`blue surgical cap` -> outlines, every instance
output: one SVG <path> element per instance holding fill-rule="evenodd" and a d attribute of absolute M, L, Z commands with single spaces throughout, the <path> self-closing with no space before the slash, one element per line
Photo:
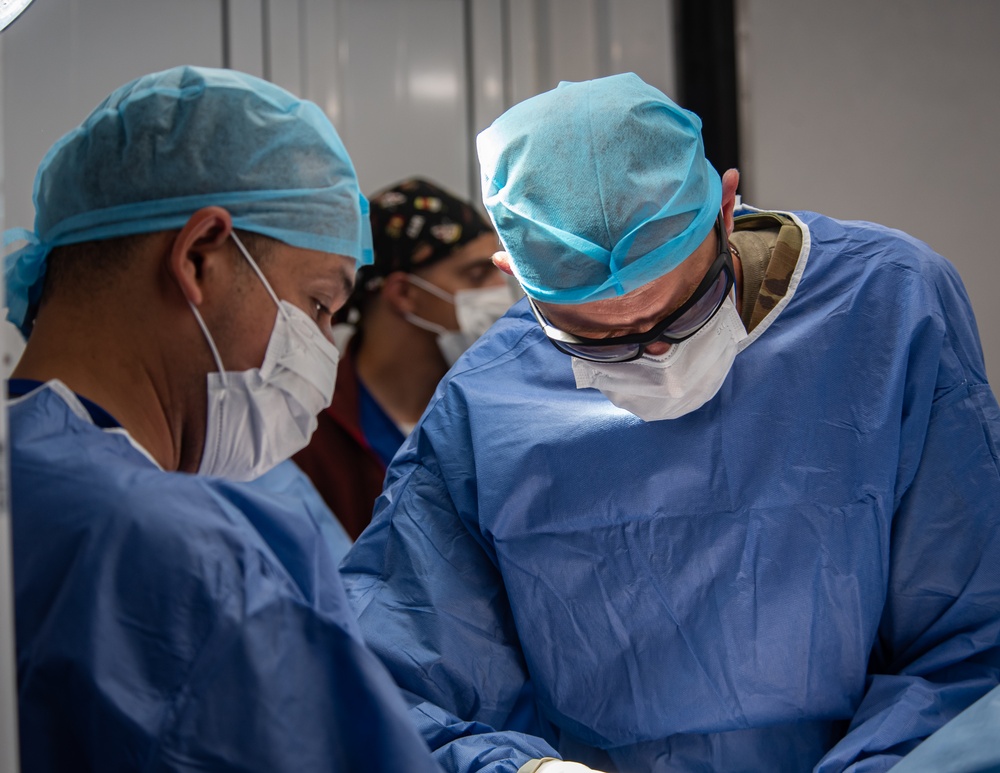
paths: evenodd
<path fill-rule="evenodd" d="M 28 245 L 7 256 L 5 264 L 8 318 L 27 334 L 41 292 L 48 254 L 56 246 L 180 228 L 197 209 L 214 204 L 230 211 L 234 227 L 271 237 L 296 247 L 345 255 L 362 265 L 372 263 L 368 202 L 360 191 L 354 167 L 333 125 L 317 105 L 297 98 L 276 85 L 237 71 L 194 67 L 179 67 L 138 78 L 113 92 L 79 126 L 57 141 L 40 163 L 34 184 L 35 231 L 8 231 L 4 240 L 27 239 Z"/>
<path fill-rule="evenodd" d="M 580 83 L 561 82 L 558 87 L 513 106 L 477 137 L 484 203 L 508 254 L 516 277 L 528 295 L 544 302 L 570 304 L 621 296 L 667 273 L 692 254 L 712 229 L 721 207 L 721 179 L 705 157 L 700 120 L 631 72 Z"/>

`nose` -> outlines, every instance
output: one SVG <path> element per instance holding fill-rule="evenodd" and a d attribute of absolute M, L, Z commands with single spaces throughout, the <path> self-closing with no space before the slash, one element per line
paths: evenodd
<path fill-rule="evenodd" d="M 646 346 L 643 353 L 655 356 L 659 356 L 665 354 L 670 348 L 672 344 L 660 341 L 658 341 Z"/>

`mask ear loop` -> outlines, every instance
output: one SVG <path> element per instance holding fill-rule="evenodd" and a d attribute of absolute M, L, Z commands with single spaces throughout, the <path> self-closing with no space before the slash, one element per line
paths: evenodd
<path fill-rule="evenodd" d="M 413 274 L 407 274 L 407 280 L 415 286 L 455 306 L 455 296 L 451 294 L 422 278 Z M 453 332 L 442 326 L 423 319 L 413 314 L 407 314 L 403 317 L 409 322 L 417 327 L 439 335 L 443 335 L 448 333 Z"/>
<path fill-rule="evenodd" d="M 276 295 L 257 264 L 250 255 L 234 230 L 231 234 L 237 246 L 251 266 L 276 304 L 280 313 L 287 314 L 281 305 Z M 225 370 L 218 350 L 211 335 L 208 330 L 202 316 L 195 305 L 189 299 L 188 303 L 209 346 L 219 372 L 224 375 Z"/>
<path fill-rule="evenodd" d="M 225 373 L 222 361 L 220 355 L 212 337 L 209 332 L 201 314 L 193 303 L 189 300 L 189 305 L 198 323 L 209 346 L 219 372 L 221 374 Z"/>
<path fill-rule="evenodd" d="M 262 283 L 283 316 L 287 317 L 287 313 L 270 284 L 256 262 L 251 256 L 234 230 L 231 233 L 232 238 Z"/>
<path fill-rule="evenodd" d="M 450 331 L 446 328 L 442 326 L 423 319 L 413 314 L 405 314 L 404 319 L 415 326 L 422 329 L 439 335 L 443 335 L 455 331 Z"/>
<path fill-rule="evenodd" d="M 441 299 L 455 306 L 455 296 L 449 293 L 441 288 L 414 274 L 407 274 L 407 280 L 412 284 Z"/>

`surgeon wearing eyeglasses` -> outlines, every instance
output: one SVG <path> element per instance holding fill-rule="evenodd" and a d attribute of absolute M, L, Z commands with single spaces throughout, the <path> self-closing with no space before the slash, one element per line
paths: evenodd
<path fill-rule="evenodd" d="M 697 408 L 715 395 L 727 375 L 745 331 L 734 300 L 737 256 L 728 243 L 724 218 L 721 212 L 713 230 L 700 246 L 674 270 L 619 298 L 561 306 L 527 298 L 532 312 L 553 346 L 574 358 L 573 367 L 578 386 L 597 387 L 614 404 L 647 420 L 674 418 Z M 739 173 L 731 169 L 722 179 L 731 219 Z M 494 258 L 500 268 L 513 275 L 508 255 L 501 253 Z M 697 336 L 697 340 L 682 349 L 672 347 Z"/>
<path fill-rule="evenodd" d="M 631 73 L 561 86 L 515 105 L 478 137 L 484 203 L 505 249 L 493 258 L 527 295 L 457 362 L 391 466 L 371 525 L 346 558 L 341 570 L 366 638 L 410 698 L 411 713 L 442 765 L 451 771 L 668 773 L 674 771 L 826 773 L 885 771 L 1000 680 L 1000 472 L 1000 409 L 987 381 L 976 325 L 962 281 L 951 264 L 917 239 L 873 223 L 838 221 L 809 211 L 762 211 L 737 202 L 737 170 L 719 175 L 704 155 L 700 120 Z"/>

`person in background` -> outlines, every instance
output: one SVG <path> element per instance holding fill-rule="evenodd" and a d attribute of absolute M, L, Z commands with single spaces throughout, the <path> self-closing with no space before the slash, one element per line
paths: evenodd
<path fill-rule="evenodd" d="M 9 316 L 28 338 L 10 382 L 11 488 L 20 744 L 24 773 L 71 771 L 438 771 L 387 672 L 362 641 L 324 536 L 324 516 L 243 482 L 266 474 L 306 443 L 333 391 L 338 355 L 332 336 L 332 313 L 348 299 L 357 266 L 371 261 L 367 207 L 347 152 L 322 110 L 270 83 L 232 70 L 180 67 L 138 78 L 116 90 L 47 153 L 35 177 L 35 229 L 17 234 L 29 242 L 5 261 Z M 294 481 L 282 480 L 274 488 L 297 497 Z"/>
<path fill-rule="evenodd" d="M 631 73 L 558 87 L 514 106 L 478 137 L 484 202 L 505 248 L 496 262 L 517 279 L 527 295 L 458 361 L 392 465 L 373 521 L 340 566 L 367 640 L 409 695 L 414 715 L 448 771 L 552 771 L 591 769 L 623 773 L 827 773 L 884 771 L 1000 681 L 1000 410 L 987 380 L 973 312 L 955 267 L 923 243 L 897 230 L 805 212 L 763 211 L 737 205 L 738 171 L 719 175 L 704 156 L 700 120 Z M 533 695 L 540 717 L 530 736 L 504 732 L 526 694 Z"/>
<path fill-rule="evenodd" d="M 319 425 L 308 446 L 293 457 L 305 472 L 353 539 L 369 524 L 375 499 L 381 493 L 386 467 L 425 409 L 440 379 L 461 353 L 510 307 L 515 299 L 503 274 L 491 261 L 500 244 L 492 227 L 470 204 L 428 180 L 411 178 L 386 188 L 372 197 L 370 218 L 373 232 L 374 264 L 361 268 L 355 290 L 341 314 L 355 326 L 339 365 L 336 390 L 331 405 L 319 416 Z"/>

